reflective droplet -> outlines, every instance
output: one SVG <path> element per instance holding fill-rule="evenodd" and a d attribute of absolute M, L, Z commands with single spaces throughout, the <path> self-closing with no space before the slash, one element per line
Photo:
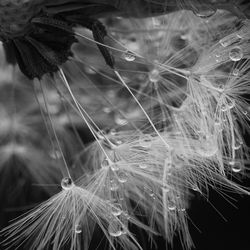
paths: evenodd
<path fill-rule="evenodd" d="M 75 227 L 75 232 L 76 234 L 80 234 L 82 232 L 82 228 L 80 224 L 76 224 Z"/>
<path fill-rule="evenodd" d="M 229 162 L 229 166 L 230 165 L 233 172 L 235 173 L 239 173 L 242 169 L 242 164 L 238 161 L 233 160 Z"/>
<path fill-rule="evenodd" d="M 102 168 L 106 168 L 110 166 L 112 164 L 110 160 L 106 158 L 102 161 L 101 166 Z"/>
<path fill-rule="evenodd" d="M 144 169 L 148 168 L 147 167 L 147 165 L 142 163 L 143 164 L 139 164 L 139 168 Z"/>
<path fill-rule="evenodd" d="M 112 179 L 110 181 L 110 190 L 113 191 L 117 191 L 119 189 L 119 185 L 117 181 L 118 180 Z"/>
<path fill-rule="evenodd" d="M 117 174 L 118 178 L 118 181 L 121 183 L 126 183 L 128 179 L 128 178 L 127 174 L 123 171 L 121 171 Z"/>
<path fill-rule="evenodd" d="M 179 211 L 184 212 L 186 211 L 186 208 L 180 208 Z"/>
<path fill-rule="evenodd" d="M 216 9 L 213 8 L 208 6 L 202 6 L 198 9 L 193 10 L 193 12 L 197 17 L 204 18 L 208 18 L 212 16 L 216 13 Z"/>
<path fill-rule="evenodd" d="M 119 165 L 114 163 L 110 165 L 111 170 L 115 172 L 119 170 Z"/>
<path fill-rule="evenodd" d="M 231 109 L 235 107 L 235 101 L 233 99 L 229 99 L 227 103 L 228 110 L 229 109 Z"/>
<path fill-rule="evenodd" d="M 234 76 L 238 76 L 239 74 L 239 69 L 235 68 L 232 73 Z"/>
<path fill-rule="evenodd" d="M 224 48 L 229 46 L 230 45 L 234 44 L 240 41 L 242 39 L 240 38 L 236 35 L 234 33 L 232 34 L 227 36 L 221 39 L 219 42 Z"/>
<path fill-rule="evenodd" d="M 136 56 L 130 51 L 126 51 L 123 55 L 123 56 L 125 60 L 130 62 L 135 60 L 136 58 Z"/>
<path fill-rule="evenodd" d="M 237 46 L 230 50 L 229 54 L 229 58 L 233 61 L 238 61 L 242 59 L 243 57 L 243 52 L 241 48 Z"/>
<path fill-rule="evenodd" d="M 197 153 L 205 157 L 211 157 L 215 155 L 218 151 L 217 138 L 214 136 L 205 136 L 203 139 L 202 137 L 199 146 L 197 148 Z"/>
<path fill-rule="evenodd" d="M 221 106 L 221 111 L 224 112 L 228 111 L 228 107 L 224 102 Z"/>
<path fill-rule="evenodd" d="M 158 82 L 160 79 L 160 73 L 158 69 L 152 69 L 154 70 L 150 71 L 148 76 L 150 81 L 154 83 Z"/>
<path fill-rule="evenodd" d="M 236 142 L 234 146 L 233 147 L 234 150 L 239 150 L 241 148 L 241 144 L 240 144 Z"/>
<path fill-rule="evenodd" d="M 192 190 L 197 191 L 195 192 L 200 192 L 200 190 L 198 186 L 194 184 L 193 186 L 192 184 Z"/>
<path fill-rule="evenodd" d="M 122 235 L 122 228 L 119 222 L 119 221 L 114 220 L 111 222 L 110 223 L 108 227 L 108 231 L 110 235 L 110 236 L 114 237 L 118 237 Z"/>
<path fill-rule="evenodd" d="M 111 208 L 111 212 L 114 216 L 118 216 L 122 214 L 122 207 L 120 203 L 114 203 L 112 207 Z"/>
<path fill-rule="evenodd" d="M 61 186 L 64 190 L 68 190 L 72 188 L 74 184 L 73 183 L 72 179 L 69 177 L 64 177 L 61 181 Z"/>
<path fill-rule="evenodd" d="M 176 206 L 173 202 L 169 202 L 168 207 L 169 210 L 172 211 L 176 210 Z"/>

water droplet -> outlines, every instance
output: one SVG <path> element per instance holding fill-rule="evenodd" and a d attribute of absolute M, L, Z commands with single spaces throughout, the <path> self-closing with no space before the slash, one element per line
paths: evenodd
<path fill-rule="evenodd" d="M 227 36 L 221 39 L 219 42 L 220 43 L 223 48 L 224 46 L 224 48 L 229 46 L 230 45 L 234 44 L 240 41 L 242 39 L 240 38 L 236 35 L 234 33 L 232 34 Z"/>
<path fill-rule="evenodd" d="M 124 59 L 127 61 L 131 62 L 135 60 L 136 58 L 136 56 L 130 51 L 126 51 L 123 55 Z"/>
<path fill-rule="evenodd" d="M 243 52 L 241 48 L 237 46 L 230 50 L 229 54 L 229 58 L 233 61 L 238 61 L 242 59 L 243 57 Z"/>
<path fill-rule="evenodd" d="M 198 9 L 193 10 L 193 12 L 197 17 L 204 18 L 208 18 L 212 16 L 216 13 L 216 9 L 213 8 L 208 6 L 202 6 Z"/>
<path fill-rule="evenodd" d="M 194 184 L 193 186 L 192 184 L 192 190 L 197 191 L 195 192 L 200 192 L 200 190 L 198 186 Z"/>
<path fill-rule="evenodd" d="M 128 179 L 128 178 L 127 174 L 123 171 L 120 171 L 118 174 L 118 181 L 121 183 L 126 183 Z"/>
<path fill-rule="evenodd" d="M 139 168 L 144 169 L 148 168 L 147 167 L 147 165 L 145 164 L 139 164 Z"/>
<path fill-rule="evenodd" d="M 106 158 L 102 161 L 101 166 L 102 168 L 106 168 L 110 166 L 112 164 L 110 160 Z"/>
<path fill-rule="evenodd" d="M 110 236 L 117 237 L 121 236 L 122 234 L 122 230 L 120 229 L 122 229 L 120 224 L 119 221 L 114 220 L 112 221 L 111 221 L 108 227 L 108 231 L 110 235 Z"/>
<path fill-rule="evenodd" d="M 238 173 L 242 170 L 242 166 L 240 162 L 238 161 L 233 160 L 229 162 L 229 166 L 230 165 L 232 170 L 234 173 Z"/>
<path fill-rule="evenodd" d="M 80 224 L 76 224 L 75 227 L 75 232 L 76 234 L 80 234 L 82 232 L 82 228 Z"/>
<path fill-rule="evenodd" d="M 74 184 L 73 183 L 72 179 L 69 177 L 64 177 L 61 181 L 61 186 L 64 190 L 68 190 L 72 188 Z"/>
<path fill-rule="evenodd" d="M 239 150 L 241 148 L 241 144 L 240 144 L 236 142 L 234 146 L 233 147 L 234 150 Z"/>
<path fill-rule="evenodd" d="M 227 103 L 228 110 L 229 109 L 231 109 L 235 107 L 235 100 L 231 99 L 229 99 Z"/>
<path fill-rule="evenodd" d="M 111 170 L 115 172 L 119 170 L 119 165 L 115 163 L 114 163 L 110 165 Z"/>
<path fill-rule="evenodd" d="M 122 214 L 122 207 L 120 203 L 114 203 L 112 207 L 111 208 L 111 212 L 114 216 L 118 216 Z"/>
<path fill-rule="evenodd" d="M 186 211 L 186 208 L 180 208 L 179 211 L 184 212 Z"/>
<path fill-rule="evenodd" d="M 119 185 L 117 181 L 118 180 L 112 179 L 110 181 L 110 190 L 113 191 L 117 191 L 119 189 Z"/>
<path fill-rule="evenodd" d="M 149 72 L 148 77 L 151 82 L 155 83 L 159 81 L 160 79 L 160 73 L 158 69 L 153 69 L 153 70 Z"/>
<path fill-rule="evenodd" d="M 172 211 L 176 210 L 176 206 L 173 202 L 169 202 L 168 207 L 169 210 Z"/>
<path fill-rule="evenodd" d="M 235 68 L 232 73 L 234 76 L 238 76 L 239 74 L 239 69 Z"/>
<path fill-rule="evenodd" d="M 216 136 L 209 136 L 207 135 L 201 138 L 199 146 L 197 148 L 197 153 L 205 157 L 211 157 L 215 155 L 218 151 L 217 139 Z"/>
<path fill-rule="evenodd" d="M 228 111 L 228 107 L 224 102 L 221 106 L 221 111 L 224 112 Z"/>

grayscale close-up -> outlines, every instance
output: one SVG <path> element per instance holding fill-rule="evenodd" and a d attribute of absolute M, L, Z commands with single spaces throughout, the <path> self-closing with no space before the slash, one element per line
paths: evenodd
<path fill-rule="evenodd" d="M 0 250 L 250 250 L 249 228 L 250 224 L 250 6 L 249 0 L 0 0 Z"/>

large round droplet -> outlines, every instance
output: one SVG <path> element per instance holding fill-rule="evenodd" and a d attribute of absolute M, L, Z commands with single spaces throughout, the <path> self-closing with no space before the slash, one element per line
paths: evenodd
<path fill-rule="evenodd" d="M 117 175 L 118 179 L 119 182 L 122 183 L 126 183 L 128 179 L 128 178 L 127 174 L 123 171 L 119 171 Z"/>
<path fill-rule="evenodd" d="M 230 165 L 233 172 L 235 173 L 239 173 L 242 169 L 242 164 L 238 161 L 233 160 L 229 162 L 229 166 Z"/>
<path fill-rule="evenodd" d="M 234 76 L 238 76 L 239 74 L 239 69 L 235 68 L 232 73 Z"/>
<path fill-rule="evenodd" d="M 112 221 L 111 221 L 108 227 L 108 231 L 110 235 L 110 236 L 114 237 L 118 237 L 122 235 L 122 228 L 119 222 L 119 221 L 114 220 Z"/>
<path fill-rule="evenodd" d="M 212 16 L 216 13 L 216 9 L 213 8 L 208 6 L 200 6 L 200 7 L 194 10 L 193 9 L 193 13 L 198 17 L 203 18 L 208 18 Z"/>
<path fill-rule="evenodd" d="M 130 62 L 135 60 L 136 58 L 136 57 L 131 51 L 127 51 L 125 52 L 124 52 L 123 56 L 126 61 Z"/>
<path fill-rule="evenodd" d="M 82 232 L 82 228 L 80 224 L 76 224 L 75 227 L 75 232 L 76 234 L 80 234 Z"/>
<path fill-rule="evenodd" d="M 122 207 L 120 203 L 114 203 L 112 207 L 111 208 L 111 212 L 114 216 L 118 216 L 122 214 Z"/>
<path fill-rule="evenodd" d="M 72 179 L 69 177 L 64 177 L 61 181 L 61 186 L 64 190 L 68 190 L 72 188 L 74 184 L 73 183 Z"/>
<path fill-rule="evenodd" d="M 242 59 L 243 57 L 243 53 L 242 49 L 238 46 L 233 48 L 232 48 L 229 53 L 229 58 L 233 61 L 238 61 Z"/>
<path fill-rule="evenodd" d="M 168 207 L 169 210 L 172 211 L 176 210 L 176 206 L 173 202 L 169 202 Z"/>

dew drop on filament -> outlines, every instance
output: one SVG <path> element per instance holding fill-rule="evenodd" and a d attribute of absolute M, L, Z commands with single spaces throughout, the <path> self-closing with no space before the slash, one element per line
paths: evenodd
<path fill-rule="evenodd" d="M 242 49 L 238 46 L 233 48 L 232 48 L 229 53 L 229 58 L 233 61 L 238 61 L 242 59 L 243 57 L 243 53 Z"/>
<path fill-rule="evenodd" d="M 122 229 L 120 224 L 119 221 L 114 220 L 112 221 L 111 221 L 108 227 L 108 231 L 110 235 L 110 236 L 114 237 L 118 237 L 122 235 L 122 231 L 121 229 Z"/>
<path fill-rule="evenodd" d="M 205 7 L 201 7 L 193 10 L 193 13 L 198 17 L 203 18 L 207 18 L 211 17 L 216 13 L 216 9 L 213 8 L 208 6 L 203 6 Z"/>
<path fill-rule="evenodd" d="M 114 203 L 112 207 L 111 208 L 111 212 L 114 216 L 118 216 L 122 214 L 122 207 L 120 203 Z"/>
<path fill-rule="evenodd" d="M 127 52 L 124 52 L 123 56 L 126 61 L 131 62 L 135 60 L 136 58 L 134 54 L 130 51 L 125 51 Z"/>
<path fill-rule="evenodd" d="M 229 166 L 230 165 L 232 170 L 234 173 L 238 173 L 242 170 L 242 166 L 240 162 L 238 161 L 233 160 L 229 162 Z"/>
<path fill-rule="evenodd" d="M 61 186 L 64 190 L 68 190 L 72 188 L 73 186 L 73 182 L 71 178 L 69 177 L 64 177 L 61 181 Z"/>
<path fill-rule="evenodd" d="M 118 172 L 117 177 L 118 177 L 118 181 L 121 183 L 126 183 L 128 179 L 128 178 L 127 174 L 123 171 L 119 171 L 121 172 Z"/>
<path fill-rule="evenodd" d="M 82 232 L 82 228 L 80 224 L 76 224 L 75 227 L 75 232 L 76 234 L 80 234 Z"/>

